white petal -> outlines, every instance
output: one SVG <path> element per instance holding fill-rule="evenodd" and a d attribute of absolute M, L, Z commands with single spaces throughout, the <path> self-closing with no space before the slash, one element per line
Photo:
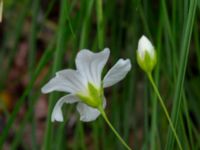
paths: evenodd
<path fill-rule="evenodd" d="M 144 35 L 139 39 L 138 46 L 138 51 L 141 58 L 144 58 L 145 51 L 149 53 L 152 58 L 154 57 L 154 48 L 152 44 L 149 39 L 145 36 Z"/>
<path fill-rule="evenodd" d="M 67 70 L 63 70 L 56 73 L 56 77 L 52 78 L 49 82 L 42 87 L 42 93 L 48 93 L 54 91 L 59 91 L 72 93 L 76 93 L 82 91 L 84 91 L 86 88 L 85 83 L 80 73 L 77 71 L 69 69 L 65 69 Z"/>
<path fill-rule="evenodd" d="M 75 95 L 69 94 L 71 95 L 67 95 L 60 98 L 54 107 L 53 112 L 52 110 L 51 120 L 52 122 L 57 121 L 58 121 L 62 122 L 63 120 L 63 118 L 62 109 L 61 109 L 63 104 L 66 103 L 70 104 L 73 103 L 78 102 L 79 100 Z"/>
<path fill-rule="evenodd" d="M 108 59 L 110 52 L 111 51 L 107 48 L 104 49 L 104 50 L 98 53 L 94 53 L 86 49 L 81 50 L 77 55 L 76 60 L 76 66 L 78 71 L 84 76 L 87 81 L 92 83 L 98 87 L 102 86 L 101 85 L 101 75 L 103 68 L 105 65 Z"/>
<path fill-rule="evenodd" d="M 91 107 L 81 102 L 80 101 L 77 105 L 77 110 L 80 114 L 80 120 L 85 122 L 89 122 L 97 119 L 97 118 L 100 114 L 99 110 Z M 104 97 L 103 107 L 105 108 L 106 106 L 106 101 Z"/>
<path fill-rule="evenodd" d="M 131 68 L 131 64 L 129 59 L 123 60 L 124 59 L 119 59 L 117 63 L 110 69 L 106 75 L 103 80 L 103 86 L 104 88 L 109 87 L 115 84 L 123 79 L 130 70 Z"/>
<path fill-rule="evenodd" d="M 74 86 L 74 88 L 78 89 L 76 90 L 78 91 L 82 91 L 86 90 L 87 86 L 87 82 L 83 76 L 82 76 L 78 70 L 66 69 L 64 70 L 59 71 L 55 74 L 59 77 L 64 79 Z"/>

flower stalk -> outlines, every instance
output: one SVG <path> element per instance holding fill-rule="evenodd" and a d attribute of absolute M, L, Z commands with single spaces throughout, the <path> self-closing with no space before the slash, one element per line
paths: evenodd
<path fill-rule="evenodd" d="M 182 147 L 179 139 L 174 126 L 172 122 L 166 107 L 162 98 L 156 85 L 152 77 L 152 75 L 150 71 L 148 74 L 147 72 L 148 79 L 150 80 L 150 84 L 151 83 L 153 88 L 155 92 L 158 97 L 158 99 L 163 109 L 168 121 L 174 135 L 177 142 L 178 146 L 180 150 L 184 150 L 183 149 Z"/>
<path fill-rule="evenodd" d="M 110 128 L 119 140 L 124 146 L 124 148 L 125 146 L 127 150 L 132 150 L 126 143 L 115 129 L 111 123 L 110 122 L 103 108 L 101 107 L 98 108 L 98 109 L 100 112 L 102 116 Z"/>

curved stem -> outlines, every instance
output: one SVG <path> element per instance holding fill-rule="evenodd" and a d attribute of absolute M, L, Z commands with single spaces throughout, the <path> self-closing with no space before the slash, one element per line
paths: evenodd
<path fill-rule="evenodd" d="M 179 139 L 174 126 L 170 118 L 169 114 L 162 98 L 154 81 L 152 77 L 151 73 L 147 73 L 149 79 L 152 85 L 155 92 L 158 97 L 160 103 L 164 111 L 169 123 L 171 128 L 176 140 L 180 150 L 184 150 L 183 149 L 182 147 Z"/>
<path fill-rule="evenodd" d="M 126 150 L 132 150 L 121 137 L 119 134 L 112 125 L 107 117 L 107 116 L 104 111 L 103 108 L 100 107 L 99 110 L 101 113 L 101 114 L 105 120 L 106 122 L 117 137 L 122 144 L 128 149 Z"/>

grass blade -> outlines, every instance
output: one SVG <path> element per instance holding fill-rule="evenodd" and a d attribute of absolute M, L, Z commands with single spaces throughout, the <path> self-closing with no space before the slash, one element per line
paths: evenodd
<path fill-rule="evenodd" d="M 184 81 L 185 77 L 185 73 L 187 65 L 188 56 L 189 52 L 189 48 L 191 37 L 194 21 L 196 10 L 197 4 L 197 0 L 193 0 L 189 2 L 191 3 L 190 4 L 188 18 L 187 18 L 185 26 L 182 40 L 181 51 L 181 56 L 179 64 L 178 75 L 175 91 L 174 99 L 173 103 L 172 116 L 171 114 L 173 125 L 174 123 L 176 129 L 178 122 L 178 117 L 180 114 L 181 105 L 182 101 L 181 97 Z M 168 138 L 166 148 L 168 150 L 172 150 L 173 148 L 174 142 L 174 138 L 171 129 L 167 129 L 169 130 L 168 134 Z"/>

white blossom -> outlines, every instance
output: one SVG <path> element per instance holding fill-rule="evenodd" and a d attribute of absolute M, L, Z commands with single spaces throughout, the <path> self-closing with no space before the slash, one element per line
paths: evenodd
<path fill-rule="evenodd" d="M 104 50 L 98 53 L 91 52 L 90 50 L 84 49 L 79 52 L 76 57 L 75 64 L 76 62 L 76 70 L 68 69 L 62 70 L 57 72 L 55 77 L 54 77 L 46 84 L 42 88 L 42 93 L 47 93 L 55 91 L 60 91 L 69 93 L 68 95 L 61 97 L 57 102 L 53 110 L 51 117 L 51 121 L 63 121 L 63 116 L 61 108 L 64 103 L 68 103 L 69 104 L 73 103 L 77 103 L 77 110 L 80 114 L 80 120 L 87 122 L 95 120 L 100 114 L 98 107 L 106 108 L 106 100 L 104 96 L 103 88 L 109 87 L 113 85 L 122 80 L 131 69 L 131 64 L 129 59 L 123 60 L 125 59 L 119 59 L 115 65 L 110 69 L 102 80 L 102 71 L 104 67 L 108 60 L 110 54 L 110 50 L 106 47 Z"/>

